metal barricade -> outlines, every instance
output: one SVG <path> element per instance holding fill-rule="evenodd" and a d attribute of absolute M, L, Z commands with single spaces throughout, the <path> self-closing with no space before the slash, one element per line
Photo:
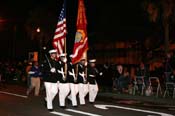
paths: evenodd
<path fill-rule="evenodd" d="M 157 77 L 149 77 L 149 87 L 146 88 L 149 88 L 150 86 L 151 92 L 150 94 L 153 95 L 155 94 L 157 98 L 159 95 L 159 94 L 162 95 L 162 92 L 159 78 Z M 146 95 L 146 92 L 145 93 Z"/>
<path fill-rule="evenodd" d="M 171 82 L 166 82 L 165 85 L 165 89 L 163 97 L 165 98 L 168 94 L 169 97 L 171 93 L 172 95 L 172 97 L 175 98 L 175 83 Z"/>
<path fill-rule="evenodd" d="M 145 85 L 144 78 L 143 76 L 142 76 L 136 76 L 134 82 L 133 91 L 133 95 L 137 94 L 135 93 L 138 92 L 142 95 L 144 94 Z"/>

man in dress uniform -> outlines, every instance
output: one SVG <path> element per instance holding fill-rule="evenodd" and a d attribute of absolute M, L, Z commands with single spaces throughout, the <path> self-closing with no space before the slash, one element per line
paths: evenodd
<path fill-rule="evenodd" d="M 46 93 L 46 95 L 45 100 L 47 108 L 49 111 L 53 111 L 53 105 L 52 103 L 58 91 L 57 83 L 58 79 L 58 75 L 57 70 L 58 64 L 56 60 L 57 50 L 54 49 L 49 51 L 50 57 L 49 59 L 46 55 L 46 61 L 43 68 L 44 68 L 43 71 L 44 79 L 43 77 Z"/>
<path fill-rule="evenodd" d="M 87 77 L 89 84 L 89 101 L 90 103 L 94 103 L 95 100 L 98 92 L 98 85 L 96 81 L 96 79 L 98 75 L 102 75 L 102 71 L 100 74 L 96 68 L 96 64 L 95 66 L 96 60 L 94 59 L 90 59 L 92 60 L 89 60 L 88 70 L 87 73 Z"/>
<path fill-rule="evenodd" d="M 68 97 L 68 99 L 72 101 L 72 106 L 75 107 L 77 106 L 77 101 L 76 97 L 78 93 L 78 86 L 77 81 L 76 66 L 78 65 L 73 65 L 71 61 L 72 57 L 72 55 L 69 56 L 70 60 L 68 63 L 68 65 L 67 76 L 70 88 L 70 93 Z"/>
<path fill-rule="evenodd" d="M 66 66 L 67 68 L 66 64 L 67 66 L 67 61 L 66 54 L 63 53 L 59 55 L 60 59 L 60 62 L 59 60 L 58 65 L 59 65 L 57 71 L 59 75 L 59 86 L 58 84 L 59 88 L 59 100 L 60 106 L 61 108 L 65 108 L 66 107 L 65 104 L 65 100 L 70 91 L 69 84 L 67 80 L 67 71 Z"/>
<path fill-rule="evenodd" d="M 79 97 L 80 105 L 85 105 L 85 98 L 88 92 L 88 88 L 87 77 L 86 68 L 87 64 L 85 59 L 81 59 L 81 60 L 78 64 L 78 74 L 77 78 L 78 84 Z"/>

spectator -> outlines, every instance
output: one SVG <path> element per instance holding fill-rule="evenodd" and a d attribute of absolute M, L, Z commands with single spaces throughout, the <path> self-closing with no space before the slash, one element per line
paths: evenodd
<path fill-rule="evenodd" d="M 170 75 L 169 82 L 171 82 L 175 83 L 175 70 L 173 70 L 173 71 Z"/>
<path fill-rule="evenodd" d="M 147 66 L 146 67 L 145 63 L 141 62 L 138 69 L 137 68 L 136 76 L 142 76 L 144 80 L 146 86 L 150 85 L 149 84 L 149 70 Z"/>
<path fill-rule="evenodd" d="M 36 60 L 31 68 L 32 69 L 28 72 L 31 74 L 31 85 L 29 89 L 27 90 L 27 94 L 28 96 L 34 87 L 35 89 L 34 95 L 37 96 L 39 95 L 40 87 L 40 81 L 41 73 L 38 62 Z"/>
<path fill-rule="evenodd" d="M 127 93 L 128 93 L 129 86 L 130 88 L 131 86 L 131 79 L 130 74 L 127 68 L 124 68 L 123 77 L 124 75 L 123 81 L 123 85 L 122 92 Z"/>
<path fill-rule="evenodd" d="M 138 87 L 138 92 L 142 94 L 143 94 L 143 90 L 144 88 L 149 86 L 149 71 L 145 64 L 142 62 L 141 62 L 139 66 L 139 67 L 136 68 L 136 83 Z"/>
<path fill-rule="evenodd" d="M 170 53 L 167 53 L 166 56 L 164 64 L 164 69 L 165 73 L 164 71 L 165 75 L 165 81 L 168 82 L 170 78 L 171 73 L 173 72 L 172 63 L 172 57 Z"/>
<path fill-rule="evenodd" d="M 118 65 L 117 68 L 116 81 L 116 85 L 119 92 L 122 92 L 124 79 L 123 70 L 123 66 L 122 65 Z"/>
<path fill-rule="evenodd" d="M 26 70 L 27 80 L 27 87 L 29 88 L 31 85 L 31 78 L 29 72 L 30 71 L 32 66 L 32 62 L 29 62 L 27 66 L 26 65 L 26 69 L 25 72 Z"/>

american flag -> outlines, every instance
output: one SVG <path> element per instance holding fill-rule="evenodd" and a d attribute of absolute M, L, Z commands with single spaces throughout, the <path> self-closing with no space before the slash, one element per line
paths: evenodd
<path fill-rule="evenodd" d="M 66 32 L 66 12 L 65 7 L 65 3 L 64 1 L 63 7 L 60 14 L 58 22 L 56 28 L 53 40 L 53 46 L 56 50 L 57 49 L 58 54 L 59 54 L 63 53 L 65 44 L 66 34 L 67 30 Z"/>

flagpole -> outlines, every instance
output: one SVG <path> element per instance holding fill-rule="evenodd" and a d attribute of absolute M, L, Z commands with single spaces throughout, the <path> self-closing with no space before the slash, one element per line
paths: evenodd
<path fill-rule="evenodd" d="M 65 78 L 67 75 L 67 62 L 65 62 L 65 68 L 64 66 L 65 70 Z M 65 39 L 65 48 L 64 48 L 66 56 L 67 56 L 67 50 L 66 41 L 66 37 Z"/>
<path fill-rule="evenodd" d="M 64 51 L 67 57 L 67 40 L 66 40 L 66 36 L 65 36 Z M 67 76 L 67 62 L 65 62 L 65 78 Z M 64 0 L 64 5 L 66 5 L 66 0 Z M 65 8 L 64 10 L 65 10 L 65 12 L 66 12 L 66 7 L 64 6 Z M 65 16 L 65 17 L 67 17 Z M 66 14 L 66 13 L 65 13 Z M 66 19 L 66 18 L 65 19 Z M 66 32 L 67 33 L 67 32 Z"/>
<path fill-rule="evenodd" d="M 74 65 L 76 66 L 75 70 L 75 74 L 76 80 L 77 82 L 78 76 L 78 64 Z"/>
<path fill-rule="evenodd" d="M 65 35 L 65 39 L 64 48 L 65 54 L 67 54 L 67 44 L 66 37 Z M 64 0 L 64 5 L 65 9 L 64 7 L 65 13 L 65 21 L 66 19 L 66 0 Z M 66 34 L 67 36 L 67 32 L 66 30 Z M 66 22 L 67 22 L 67 21 L 66 20 Z M 66 23 L 66 25 L 67 25 L 67 24 Z"/>
<path fill-rule="evenodd" d="M 87 82 L 87 52 L 86 50 L 83 54 L 83 58 L 85 58 L 85 76 Z"/>

